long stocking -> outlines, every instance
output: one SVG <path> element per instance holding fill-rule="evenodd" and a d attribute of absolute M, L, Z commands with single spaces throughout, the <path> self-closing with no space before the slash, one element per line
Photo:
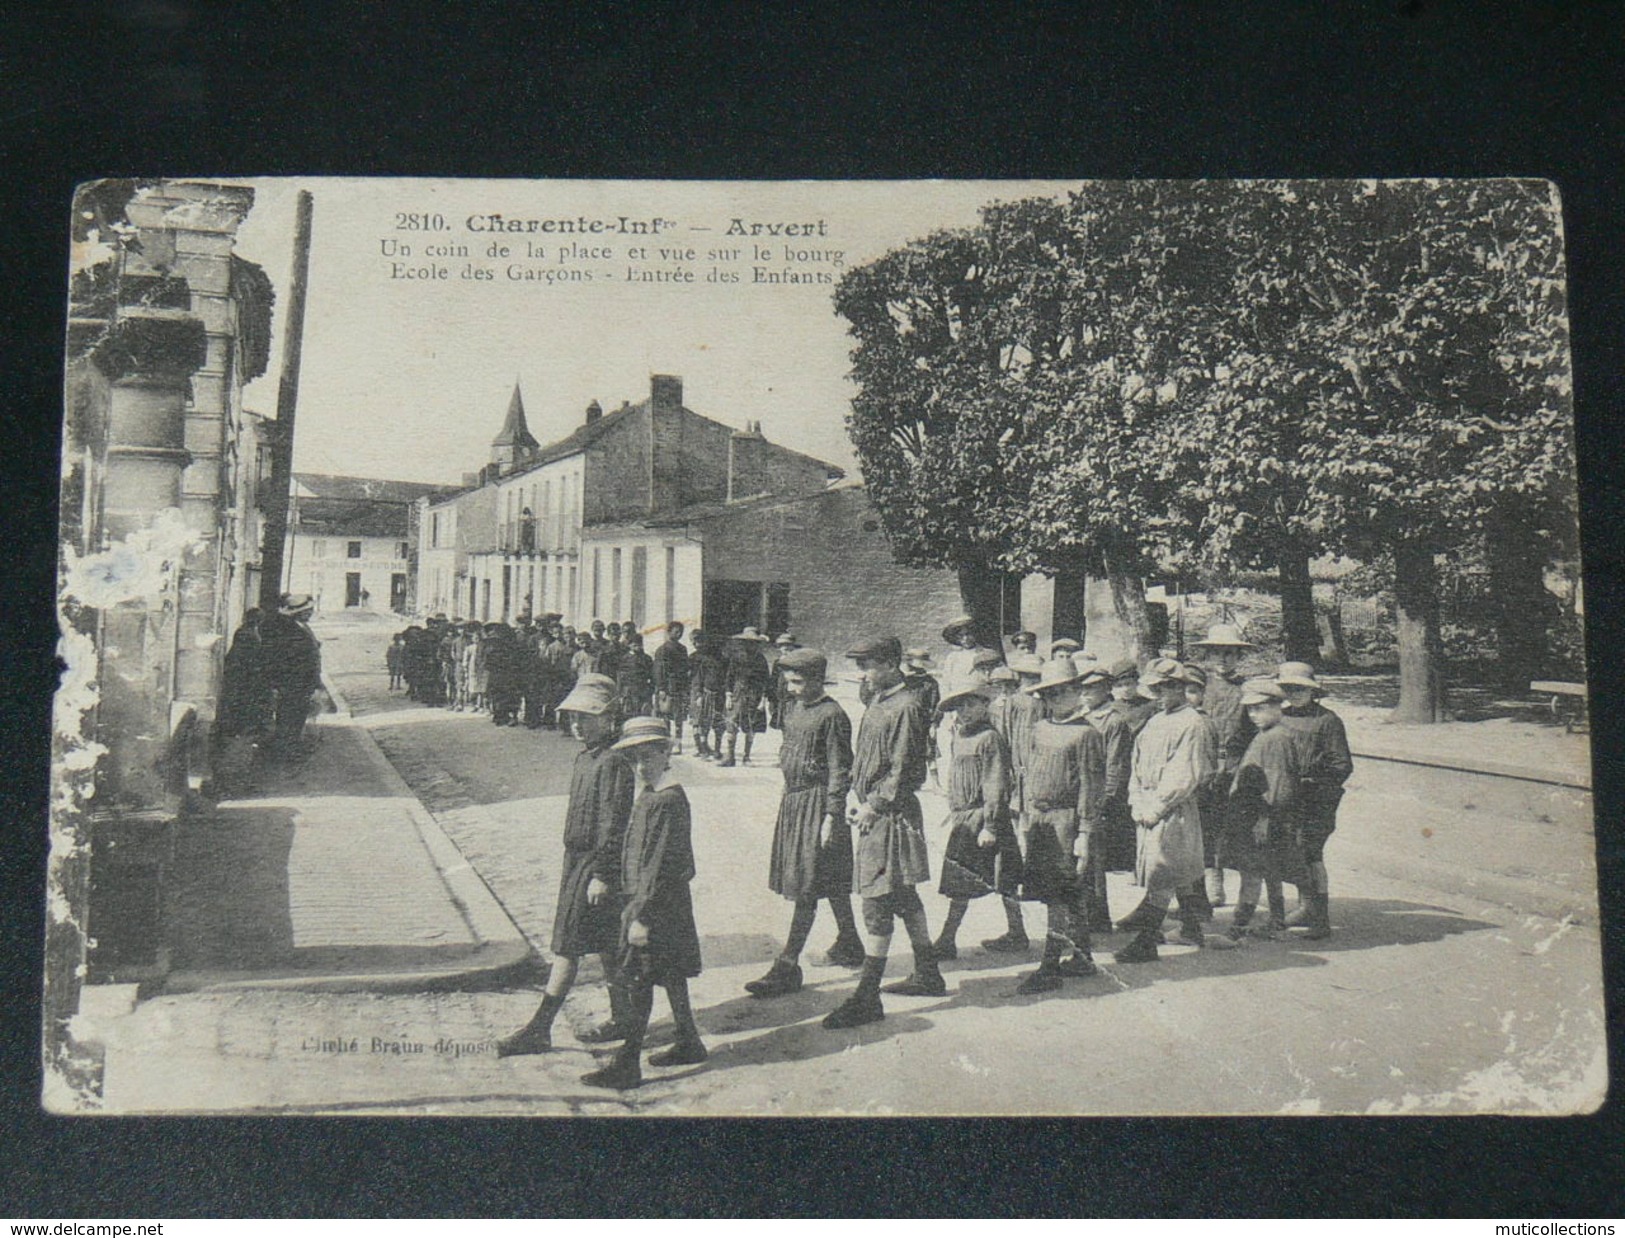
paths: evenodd
<path fill-rule="evenodd" d="M 679 1044 L 697 1042 L 701 1039 L 695 1020 L 686 978 L 677 977 L 664 984 L 672 1013 L 676 1031 L 676 1039 Z"/>
<path fill-rule="evenodd" d="M 970 900 L 961 898 L 950 899 L 947 913 L 940 934 L 940 940 L 950 945 L 954 944 L 958 930 L 968 910 Z"/>
<path fill-rule="evenodd" d="M 836 921 L 839 936 L 849 940 L 859 938 L 850 895 L 831 896 L 827 901 Z"/>
<path fill-rule="evenodd" d="M 793 964 L 797 962 L 805 946 L 816 919 L 818 903 L 817 898 L 806 898 L 795 901 L 791 923 L 785 946 L 780 956 L 785 962 Z"/>

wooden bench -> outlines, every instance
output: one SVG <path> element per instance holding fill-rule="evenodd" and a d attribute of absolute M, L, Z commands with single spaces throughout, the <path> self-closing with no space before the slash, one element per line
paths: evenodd
<path fill-rule="evenodd" d="M 1589 732 L 1589 720 L 1587 698 L 1587 686 L 1583 683 L 1576 683 L 1564 681 L 1531 681 L 1530 691 L 1550 698 L 1549 704 L 1554 716 L 1564 722 L 1566 732 Z"/>

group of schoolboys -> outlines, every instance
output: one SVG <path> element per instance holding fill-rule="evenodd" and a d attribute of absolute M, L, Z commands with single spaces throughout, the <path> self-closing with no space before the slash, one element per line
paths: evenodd
<path fill-rule="evenodd" d="M 1287 662 L 1271 677 L 1240 680 L 1238 666 L 1253 646 L 1234 625 L 1216 624 L 1200 643 L 1207 667 L 1166 657 L 1104 665 L 1064 638 L 1040 661 L 1031 634 L 1017 636 L 1011 658 L 979 646 L 968 616 L 947 627 L 943 683 L 929 673 L 930 653 L 881 636 L 846 651 L 861 672 L 864 709 L 855 737 L 847 713 L 827 693 L 828 659 L 812 648 L 784 648 L 772 671 L 783 732 L 779 760 L 783 781 L 769 864 L 769 888 L 794 903 L 785 945 L 764 975 L 745 986 L 754 997 L 770 1000 L 802 989 L 801 959 L 821 902 L 829 904 L 838 932 L 822 963 L 860 968 L 856 989 L 822 1020 L 827 1028 L 857 1027 L 883 1019 L 882 980 L 898 920 L 912 946 L 913 970 L 883 991 L 908 996 L 946 995 L 940 961 L 958 957 L 957 933 L 971 900 L 995 893 L 1004 904 L 1007 932 L 982 943 L 991 953 L 1029 952 L 1022 902 L 1043 903 L 1046 921 L 1040 964 L 1016 988 L 1022 995 L 1055 991 L 1069 978 L 1096 975 L 1091 936 L 1115 929 L 1133 936 L 1113 957 L 1119 965 L 1154 961 L 1173 906 L 1181 944 L 1232 947 L 1300 925 L 1310 941 L 1331 935 L 1324 850 L 1352 764 L 1342 722 L 1317 699 L 1324 691 L 1307 663 Z M 581 955 L 600 954 L 610 989 L 611 1019 L 581 1036 L 588 1043 L 622 1042 L 612 1062 L 583 1078 L 594 1086 L 636 1087 L 654 985 L 666 988 L 677 1027 L 676 1043 L 655 1064 L 689 1064 L 706 1059 L 686 990 L 701 961 L 687 885 L 694 873 L 688 804 L 667 770 L 684 716 L 670 689 L 655 692 L 664 717 L 632 717 L 617 731 L 615 681 L 588 672 L 560 706 L 584 744 L 572 780 L 552 971 L 542 1005 L 528 1025 L 498 1044 L 501 1056 L 544 1051 Z M 931 879 L 919 793 L 939 758 L 934 732 L 950 714 L 947 838 L 937 887 L 949 908 L 935 939 L 916 887 Z M 1106 902 L 1106 872 L 1128 869 L 1144 893 L 1138 906 L 1114 925 Z M 1202 927 L 1224 903 L 1223 869 L 1239 871 L 1240 891 L 1228 930 L 1210 941 Z M 1298 885 L 1301 906 L 1287 914 L 1282 882 Z M 699 692 L 701 654 L 695 654 L 687 686 Z M 1267 898 L 1267 920 L 1253 924 L 1261 895 Z"/>

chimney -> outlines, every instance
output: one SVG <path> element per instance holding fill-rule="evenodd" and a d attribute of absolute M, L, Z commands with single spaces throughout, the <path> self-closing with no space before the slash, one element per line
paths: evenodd
<path fill-rule="evenodd" d="M 731 434 L 729 444 L 727 501 L 732 502 L 765 493 L 770 489 L 767 473 L 767 443 L 761 432 L 759 421 L 747 421 L 744 430 L 736 430 Z"/>
<path fill-rule="evenodd" d="M 682 405 L 683 397 L 682 380 L 679 375 L 651 375 L 651 402 L 654 408 L 664 411 L 675 410 Z"/>
<path fill-rule="evenodd" d="M 603 409 L 599 402 L 594 398 L 586 408 L 585 415 L 585 424 L 590 425 L 599 420 L 603 415 Z"/>

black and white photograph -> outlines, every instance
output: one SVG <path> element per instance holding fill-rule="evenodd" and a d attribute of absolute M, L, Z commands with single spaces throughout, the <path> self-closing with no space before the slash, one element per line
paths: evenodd
<path fill-rule="evenodd" d="M 166 177 L 87 181 L 70 206 L 58 608 L 64 670 L 54 704 L 41 1099 L 50 1113 L 603 1117 L 818 1117 L 1591 1114 L 1608 1092 L 1563 203 L 1547 179 L 615 181 Z"/>

